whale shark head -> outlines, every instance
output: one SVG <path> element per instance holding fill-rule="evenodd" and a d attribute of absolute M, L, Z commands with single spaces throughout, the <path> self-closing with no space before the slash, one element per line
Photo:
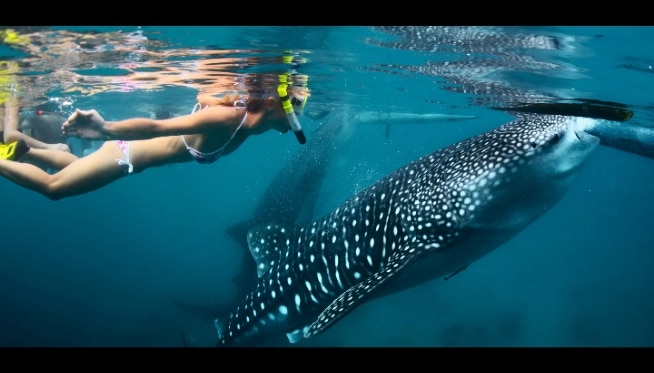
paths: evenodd
<path fill-rule="evenodd" d="M 599 138 L 585 132 L 602 120 L 581 117 L 546 115 L 532 115 L 519 115 L 517 120 L 479 137 L 482 138 L 492 137 L 496 142 L 490 142 L 487 148 L 477 153 L 470 153 L 469 157 L 474 160 L 473 164 L 483 165 L 476 172 L 480 174 L 477 178 L 472 177 L 466 188 L 462 188 L 461 192 L 472 192 L 469 205 L 464 199 L 461 206 L 465 209 L 473 209 L 470 214 L 460 213 L 462 219 L 478 226 L 485 224 L 496 231 L 501 227 L 507 228 L 510 235 L 522 229 L 552 207 L 566 192 L 576 176 L 600 142 Z"/>
<path fill-rule="evenodd" d="M 350 198 L 329 214 L 304 226 L 298 227 L 269 224 L 250 230 L 247 236 L 249 248 L 257 264 L 258 282 L 240 305 L 226 317 L 215 320 L 219 346 L 248 344 L 262 337 L 284 332 L 292 343 L 324 331 L 363 302 L 457 272 L 498 247 L 539 217 L 559 200 L 599 142 L 597 138 L 586 133 L 597 121 L 593 119 L 564 116 L 519 114 L 516 120 L 480 135 L 465 140 L 420 158 L 395 171 Z"/>

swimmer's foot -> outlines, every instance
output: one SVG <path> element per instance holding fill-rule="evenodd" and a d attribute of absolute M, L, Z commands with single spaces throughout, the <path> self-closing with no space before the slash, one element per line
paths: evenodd
<path fill-rule="evenodd" d="M 7 144 L 0 143 L 0 159 L 11 160 L 18 160 L 22 156 L 28 152 L 30 148 L 23 139 Z"/>
<path fill-rule="evenodd" d="M 22 139 L 18 139 L 14 153 L 13 160 L 18 160 L 31 149 L 29 145 Z"/>

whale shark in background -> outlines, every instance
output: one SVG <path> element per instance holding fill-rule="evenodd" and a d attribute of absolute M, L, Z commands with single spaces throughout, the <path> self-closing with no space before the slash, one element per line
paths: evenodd
<path fill-rule="evenodd" d="M 356 194 L 327 215 L 308 224 L 297 226 L 269 223 L 250 230 L 247 236 L 249 247 L 257 265 L 257 285 L 229 314 L 215 320 L 219 346 L 256 345 L 275 335 L 286 334 L 291 344 L 319 334 L 365 302 L 456 273 L 499 247 L 540 217 L 561 199 L 600 142 L 615 135 L 623 124 L 595 118 L 514 112 L 515 120 L 485 133 L 467 139 L 417 159 Z"/>

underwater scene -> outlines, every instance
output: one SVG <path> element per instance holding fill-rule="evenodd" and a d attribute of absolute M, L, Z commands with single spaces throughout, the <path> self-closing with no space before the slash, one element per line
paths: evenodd
<path fill-rule="evenodd" d="M 0 252 L 0 347 L 650 347 L 654 346 L 654 279 L 651 223 L 654 219 L 654 26 L 365 26 L 0 26 L 0 191 L 4 214 Z"/>

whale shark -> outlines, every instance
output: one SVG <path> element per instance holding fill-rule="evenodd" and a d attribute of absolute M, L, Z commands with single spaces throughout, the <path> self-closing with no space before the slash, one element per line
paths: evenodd
<path fill-rule="evenodd" d="M 600 142 L 600 138 L 590 133 L 596 128 L 609 126 L 605 119 L 514 112 L 515 120 L 414 160 L 352 196 L 331 212 L 309 224 L 299 225 L 266 224 L 248 231 L 247 241 L 257 269 L 256 286 L 232 311 L 214 321 L 218 336 L 217 346 L 255 345 L 272 336 L 285 334 L 291 344 L 323 332 L 362 304 L 440 278 L 448 278 L 501 246 L 539 218 L 561 199 Z"/>
<path fill-rule="evenodd" d="M 474 115 L 462 115 L 442 113 L 417 113 L 405 112 L 383 113 L 368 111 L 353 111 L 346 105 L 341 110 L 321 111 L 311 119 L 324 119 L 311 134 L 311 142 L 310 146 L 300 148 L 275 175 L 265 190 L 248 218 L 225 228 L 225 232 L 244 250 L 240 268 L 232 278 L 236 294 L 229 299 L 239 299 L 249 293 L 256 283 L 256 264 L 252 257 L 248 246 L 247 235 L 249 230 L 261 225 L 273 222 L 284 225 L 302 225 L 311 223 L 314 217 L 314 212 L 322 187 L 333 157 L 344 143 L 349 139 L 355 126 L 362 125 L 395 125 L 399 127 L 406 125 L 462 121 L 478 118 Z M 229 311 L 234 305 L 232 301 L 224 299 L 196 301 L 180 298 L 171 300 L 175 306 L 186 314 L 199 319 L 210 321 L 218 315 Z M 186 337 L 183 344 L 189 346 Z"/>

